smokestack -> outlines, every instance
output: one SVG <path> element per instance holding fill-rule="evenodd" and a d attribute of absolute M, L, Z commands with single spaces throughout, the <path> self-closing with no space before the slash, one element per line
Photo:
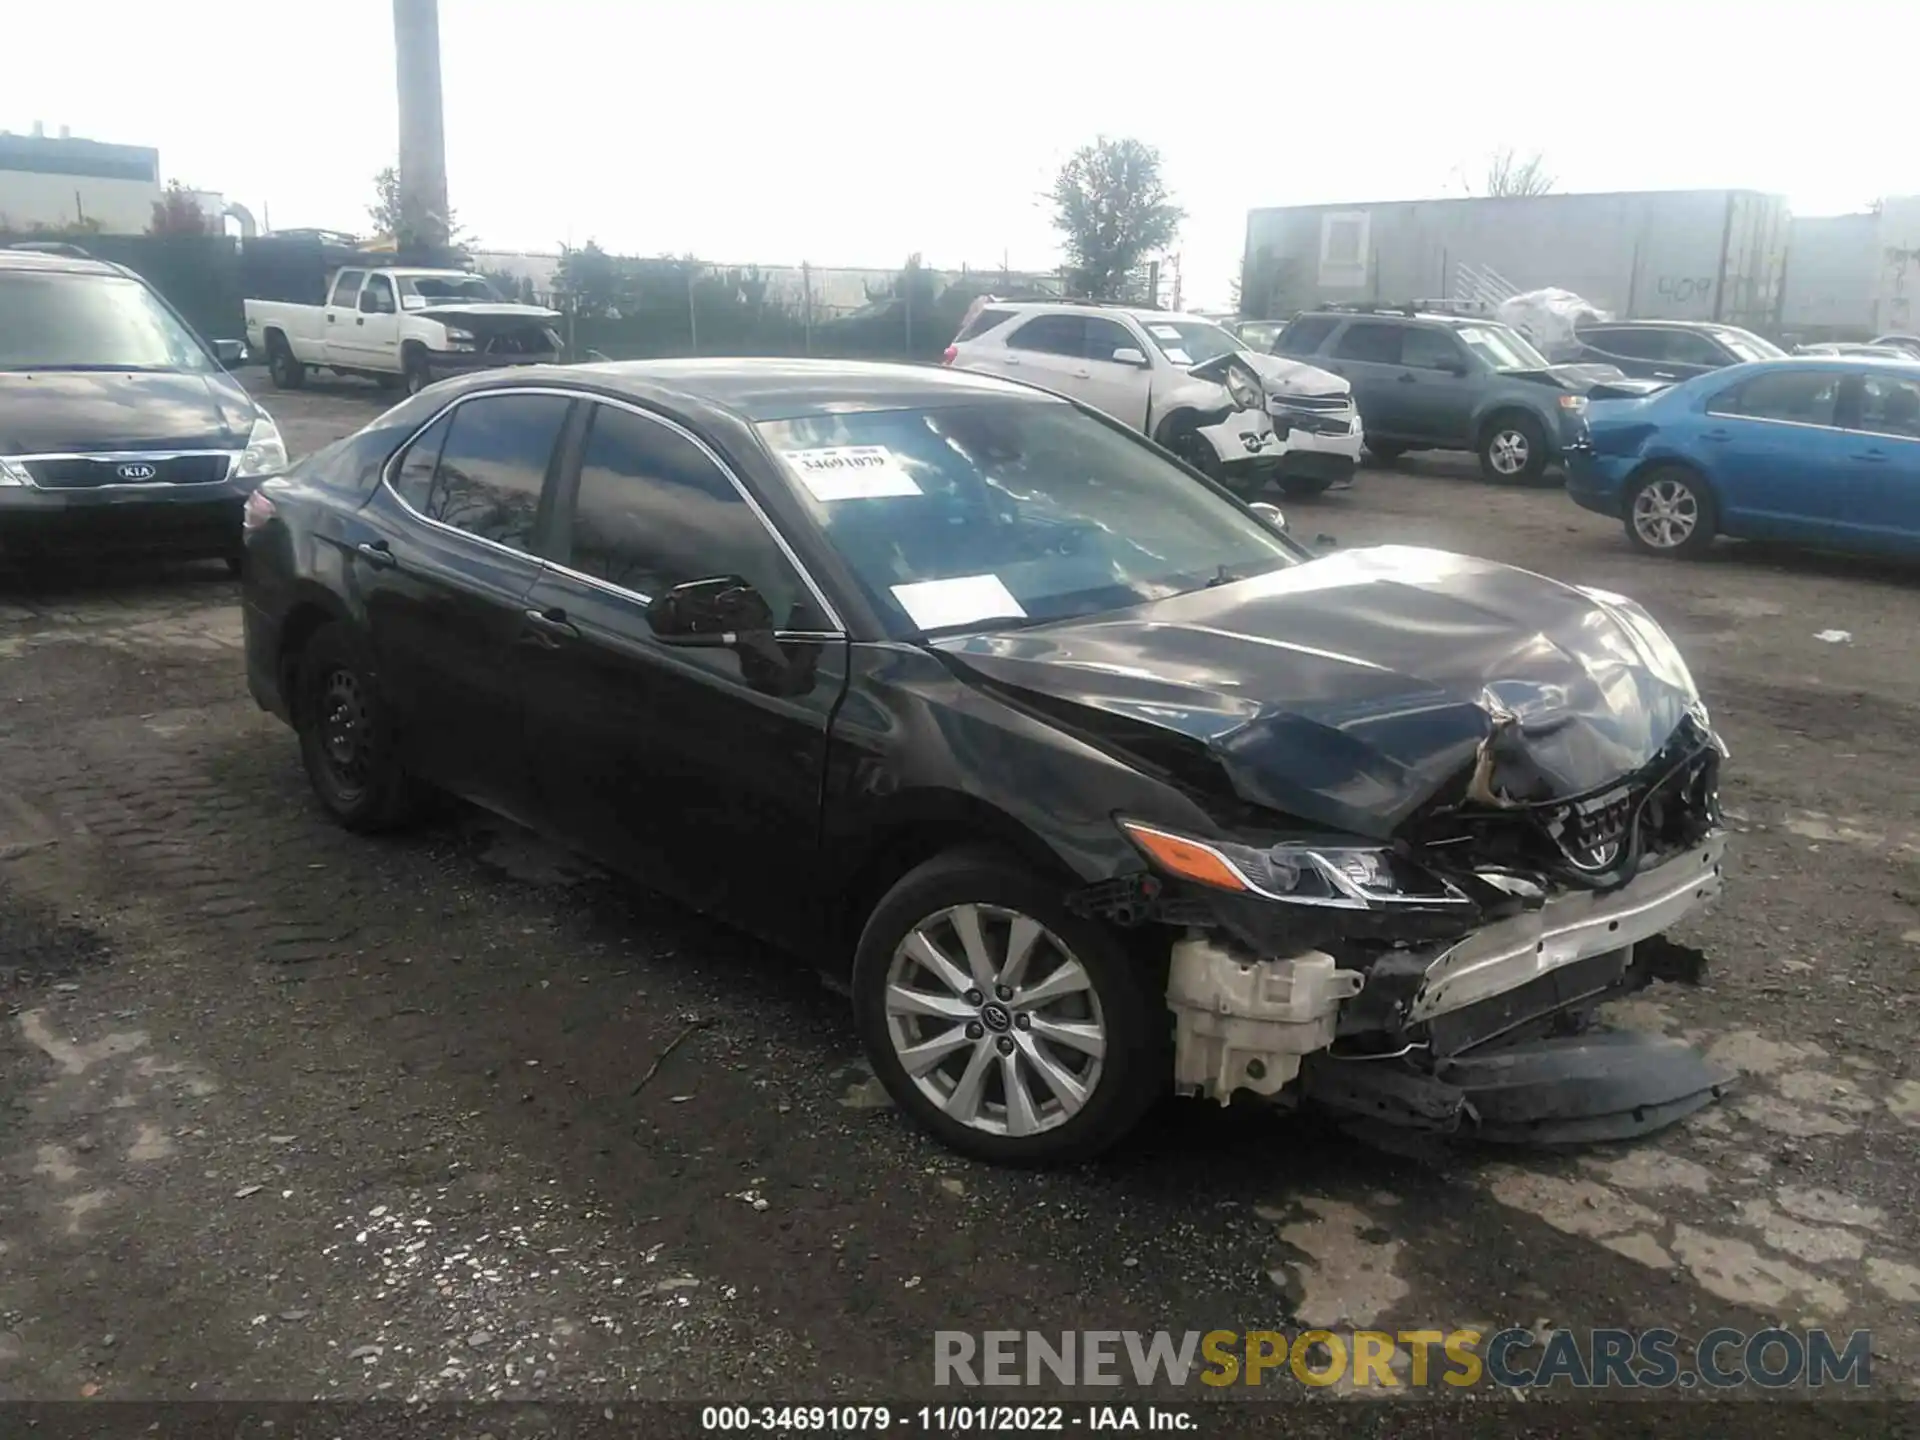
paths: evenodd
<path fill-rule="evenodd" d="M 58 138 L 62 140 L 66 140 L 71 138 L 70 127 L 62 123 L 58 129 Z"/>
<path fill-rule="evenodd" d="M 42 121 L 35 120 L 32 125 L 32 134 L 33 138 L 45 138 L 44 127 Z"/>
<path fill-rule="evenodd" d="M 435 248 L 449 242 L 447 215 L 449 210 L 446 173 L 437 0 L 393 0 L 393 14 L 399 129 L 398 177 L 402 212 L 420 233 L 406 238 Z"/>

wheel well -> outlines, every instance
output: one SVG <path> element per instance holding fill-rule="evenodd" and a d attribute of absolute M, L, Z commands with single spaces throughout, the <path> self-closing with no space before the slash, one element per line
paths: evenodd
<path fill-rule="evenodd" d="M 1519 419 L 1528 421 L 1544 435 L 1547 427 L 1537 414 L 1521 406 L 1509 405 L 1490 412 L 1482 421 L 1476 435 L 1476 448 L 1484 448 L 1496 427 L 1503 422 Z"/>
<path fill-rule="evenodd" d="M 322 605 L 311 601 L 304 601 L 295 605 L 282 624 L 276 670 L 282 698 L 291 714 L 296 702 L 296 667 L 307 644 L 319 629 L 334 620 L 335 616 Z"/>
<path fill-rule="evenodd" d="M 400 353 L 404 359 L 417 355 L 424 356 L 427 348 L 423 342 L 417 339 L 407 339 L 402 344 Z"/>
<path fill-rule="evenodd" d="M 837 966 L 848 967 L 868 916 L 891 888 L 910 871 L 941 854 L 966 847 L 1000 850 L 1038 873 L 1055 875 L 1065 887 L 1075 882 L 1063 865 L 1038 841 L 1010 820 L 990 812 L 916 818 L 883 828 L 871 840 L 864 856 L 843 885 L 832 917 L 830 941 Z"/>
<path fill-rule="evenodd" d="M 1705 492 L 1717 511 L 1719 507 L 1718 497 L 1710 478 L 1698 465 L 1687 459 L 1669 456 L 1646 459 L 1628 475 L 1619 493 L 1623 501 L 1634 492 L 1650 472 L 1659 469 L 1673 469 L 1686 472 Z"/>
<path fill-rule="evenodd" d="M 1171 442 L 1182 431 L 1197 428 L 1198 411 L 1185 407 L 1174 410 L 1162 418 L 1153 435 L 1155 442 L 1167 448 L 1171 448 Z"/>
<path fill-rule="evenodd" d="M 291 349 L 283 331 L 276 327 L 268 327 L 264 333 L 264 342 L 270 353 L 274 348 Z"/>

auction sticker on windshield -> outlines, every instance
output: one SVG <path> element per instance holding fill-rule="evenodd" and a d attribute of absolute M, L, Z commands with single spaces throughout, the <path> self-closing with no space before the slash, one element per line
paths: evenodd
<path fill-rule="evenodd" d="M 1149 326 L 1149 332 L 1158 339 L 1177 342 L 1183 338 L 1179 330 L 1175 326 L 1161 324 Z"/>
<path fill-rule="evenodd" d="M 985 574 L 895 585 L 890 590 L 916 626 L 924 631 L 989 619 L 1024 617 L 1026 612 L 997 575 Z"/>
<path fill-rule="evenodd" d="M 889 449 L 881 446 L 848 446 L 782 452 L 783 456 L 816 500 L 826 503 L 857 499 L 897 497 L 921 495 L 920 489 Z"/>

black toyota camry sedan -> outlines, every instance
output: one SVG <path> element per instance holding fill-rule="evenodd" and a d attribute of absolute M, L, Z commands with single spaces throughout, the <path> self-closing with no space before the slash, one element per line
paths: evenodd
<path fill-rule="evenodd" d="M 257 702 L 290 723 L 320 803 L 348 828 L 393 827 L 437 790 L 495 809 L 825 968 L 847 984 L 876 1071 L 904 1111 L 960 1151 L 1009 1163 L 1081 1158 L 1121 1138 L 1160 1093 L 1262 1098 L 1499 1139 L 1617 1138 L 1647 1131 L 1714 1099 L 1723 1078 L 1678 1042 L 1593 1025 L 1595 1006 L 1673 968 L 1662 932 L 1720 889 L 1719 743 L 1689 671 L 1662 628 L 1628 599 L 1429 549 L 1384 547 L 1316 558 L 1289 538 L 1277 512 L 1253 510 L 1152 444 L 1089 408 L 1012 382 L 944 369 L 815 361 L 710 359 L 542 368 L 439 383 L 261 487 L 247 503 L 245 613 L 249 682 Z"/>
<path fill-rule="evenodd" d="M 0 566 L 32 566 L 55 560 L 137 556 L 226 559 L 236 569 L 241 552 L 241 505 L 259 479 L 285 469 L 286 451 L 273 421 L 227 369 L 245 355 L 238 341 L 204 342 L 138 274 L 65 247 L 0 247 Z"/>

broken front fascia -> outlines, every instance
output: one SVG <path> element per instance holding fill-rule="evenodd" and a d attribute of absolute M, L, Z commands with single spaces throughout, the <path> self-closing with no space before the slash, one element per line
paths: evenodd
<path fill-rule="evenodd" d="M 1263 846 L 1192 837 L 1122 818 L 1122 827 L 1155 869 L 1127 893 L 1118 881 L 1081 895 L 1083 907 L 1124 924 L 1154 920 L 1187 928 L 1171 956 L 1168 1002 L 1176 1022 L 1176 1085 L 1227 1102 L 1238 1088 L 1273 1096 L 1298 1075 L 1302 1059 L 1349 1035 L 1363 1053 L 1386 1056 L 1427 1048 L 1435 1020 L 1450 1016 L 1447 1050 L 1468 1050 L 1645 981 L 1630 960 L 1632 946 L 1650 940 L 1720 891 L 1724 845 L 1717 804 L 1718 763 L 1725 750 L 1700 714 L 1692 715 L 1649 765 L 1597 795 L 1544 804 L 1517 804 L 1499 790 L 1489 805 L 1467 783 L 1464 802 L 1425 817 L 1426 844 L 1294 839 Z M 1484 750 L 1517 743 L 1514 729 L 1497 724 Z M 1499 774 L 1499 757 L 1480 755 L 1474 777 Z M 1501 850 L 1476 825 L 1508 832 Z"/>

